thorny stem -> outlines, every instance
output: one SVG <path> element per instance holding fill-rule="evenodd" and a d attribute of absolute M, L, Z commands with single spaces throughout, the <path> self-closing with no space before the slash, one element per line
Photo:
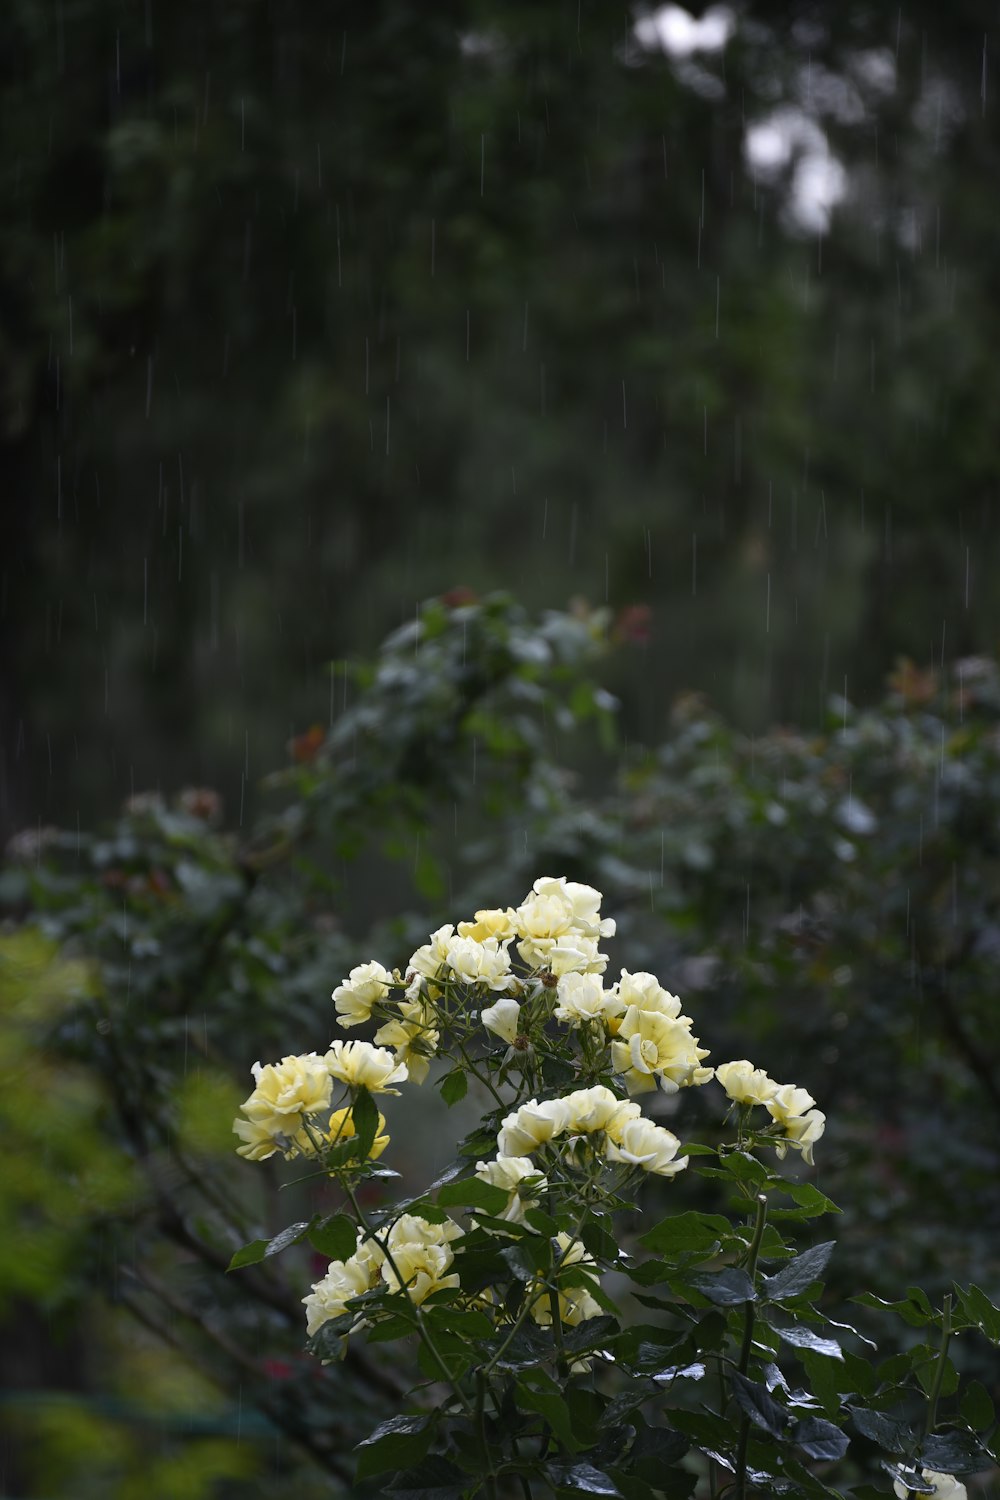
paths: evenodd
<path fill-rule="evenodd" d="M 367 1218 L 352 1187 L 345 1177 L 340 1177 L 341 1185 L 352 1206 L 358 1221 L 368 1237 L 382 1250 L 400 1288 L 413 1309 L 416 1329 L 420 1338 L 427 1348 L 448 1385 L 452 1388 L 466 1416 L 474 1418 L 474 1408 L 457 1382 L 453 1378 L 426 1325 L 419 1305 L 414 1301 L 408 1285 L 398 1269 L 388 1244 L 388 1238 L 383 1241 L 379 1239 Z"/>
<path fill-rule="evenodd" d="M 487 1089 L 494 1099 L 498 1106 L 504 1108 L 508 1107 L 488 1076 L 480 1072 L 473 1061 L 469 1056 L 464 1044 L 460 1042 L 459 1047 L 462 1062 L 470 1073 Z"/>
<path fill-rule="evenodd" d="M 475 1420 L 482 1460 L 487 1470 L 484 1483 L 487 1496 L 492 1500 L 497 1500 L 496 1472 L 493 1466 L 485 1420 L 485 1401 L 487 1384 L 484 1372 L 480 1369 L 476 1373 L 476 1387 Z"/>
<path fill-rule="evenodd" d="M 932 1385 L 929 1395 L 925 1431 L 925 1436 L 934 1430 L 937 1418 L 937 1407 L 944 1375 L 951 1332 L 952 1294 L 948 1293 L 943 1297 L 941 1337 L 939 1352 Z"/>
<path fill-rule="evenodd" d="M 538 1304 L 539 1298 L 530 1296 L 530 1288 L 526 1293 L 521 1307 L 506 1340 L 482 1369 L 482 1373 L 484 1377 L 490 1374 L 498 1361 L 506 1351 L 524 1323 L 532 1308 Z M 558 1272 L 571 1249 L 576 1236 L 573 1236 L 567 1246 L 560 1254 L 552 1270 L 552 1274 Z M 577 1234 L 582 1223 L 582 1216 L 577 1225 Z"/>
<path fill-rule="evenodd" d="M 720 1352 L 716 1359 L 716 1367 L 719 1389 L 719 1408 L 720 1412 L 724 1411 L 726 1404 L 726 1383 L 723 1357 Z M 719 1491 L 718 1478 L 719 1466 L 714 1458 L 709 1460 L 709 1476 L 712 1500 L 716 1500 Z"/>
<path fill-rule="evenodd" d="M 766 1194 L 760 1193 L 756 1199 L 756 1219 L 746 1265 L 747 1273 L 752 1283 L 755 1277 L 758 1258 L 766 1220 L 767 1208 Z M 749 1417 L 744 1413 L 741 1418 L 737 1454 L 735 1484 L 737 1500 L 746 1500 L 746 1471 L 750 1424 Z M 738 1367 L 739 1375 L 746 1377 L 752 1348 L 755 1317 L 753 1302 L 747 1302 L 745 1306 L 744 1329 Z"/>

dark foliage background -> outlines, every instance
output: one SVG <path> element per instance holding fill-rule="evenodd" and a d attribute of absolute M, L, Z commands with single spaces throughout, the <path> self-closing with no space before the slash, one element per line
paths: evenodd
<path fill-rule="evenodd" d="M 998 138 L 990 72 L 992 6 L 764 4 L 707 13 L 699 33 L 660 12 L 671 54 L 637 12 L 588 0 L 573 4 L 173 5 L 14 0 L 3 16 L 2 432 L 3 816 L 8 826 L 107 814 L 133 788 L 209 779 L 234 807 L 281 755 L 291 727 L 328 717 L 331 660 L 374 644 L 424 598 L 456 584 L 510 587 L 529 603 L 649 604 L 652 636 L 643 668 L 623 675 L 630 735 L 658 739 L 676 689 L 700 687 L 747 729 L 786 719 L 814 725 L 830 688 L 871 700 L 897 653 L 945 659 L 995 641 L 995 256 L 991 253 Z"/>

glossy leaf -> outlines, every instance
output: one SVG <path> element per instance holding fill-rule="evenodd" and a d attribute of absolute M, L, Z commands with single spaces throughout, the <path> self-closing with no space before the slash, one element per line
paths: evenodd
<path fill-rule="evenodd" d="M 764 1279 L 762 1295 L 774 1302 L 800 1295 L 808 1290 L 811 1285 L 820 1278 L 826 1266 L 836 1242 L 830 1241 L 809 1248 L 786 1264 L 775 1274 Z"/>

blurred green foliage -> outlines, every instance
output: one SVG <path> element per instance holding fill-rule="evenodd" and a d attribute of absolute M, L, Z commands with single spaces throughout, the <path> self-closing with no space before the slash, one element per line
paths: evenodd
<path fill-rule="evenodd" d="M 12 0 L 0 19 L 0 81 L 6 149 L 0 177 L 0 451 L 3 660 L 1 815 L 11 824 L 107 815 L 134 786 L 210 781 L 235 812 L 294 730 L 328 714 L 329 659 L 372 647 L 423 598 L 456 584 L 513 588 L 533 607 L 572 597 L 653 607 L 650 672 L 621 672 L 630 735 L 656 742 L 675 690 L 704 688 L 742 728 L 819 720 L 830 689 L 871 696 L 888 658 L 993 649 L 996 633 L 996 270 L 991 244 L 998 151 L 985 0 L 889 7 L 759 0 L 738 12 L 726 48 L 668 52 L 628 10 L 597 0 L 566 6 L 450 0 L 428 13 L 393 0 L 322 7 L 190 4 L 122 10 L 108 0 Z"/>

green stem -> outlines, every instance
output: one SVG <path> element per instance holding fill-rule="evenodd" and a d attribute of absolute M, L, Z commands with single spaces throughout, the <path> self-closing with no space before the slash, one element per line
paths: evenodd
<path fill-rule="evenodd" d="M 369 1222 L 350 1183 L 341 1176 L 341 1185 L 351 1204 L 358 1222 L 372 1241 L 382 1250 L 401 1290 L 413 1309 L 417 1332 L 444 1378 L 453 1391 L 466 1416 L 474 1418 L 474 1408 L 461 1388 L 453 1378 L 425 1323 L 420 1306 L 413 1299 L 409 1287 L 399 1271 L 388 1244 L 388 1237 L 383 1241 L 379 1239 Z"/>
<path fill-rule="evenodd" d="M 940 1347 L 931 1390 L 929 1394 L 925 1436 L 934 1430 L 937 1419 L 937 1407 L 944 1375 L 951 1332 L 952 1294 L 948 1293 L 943 1298 L 941 1335 Z"/>
<path fill-rule="evenodd" d="M 527 1318 L 532 1308 L 539 1302 L 540 1296 L 531 1296 L 531 1286 L 527 1286 L 525 1291 L 524 1300 L 506 1340 L 482 1369 L 482 1373 L 484 1377 L 490 1374 L 498 1361 L 506 1351 Z M 552 1269 L 552 1275 L 558 1273 L 576 1238 L 583 1221 L 582 1215 L 577 1225 L 577 1235 L 571 1237 L 570 1242 L 560 1254 Z"/>
<path fill-rule="evenodd" d="M 767 1208 L 767 1196 L 762 1193 L 756 1197 L 756 1219 L 746 1264 L 747 1273 L 752 1283 L 755 1278 L 758 1258 L 766 1220 Z M 737 1451 L 735 1485 L 737 1500 L 746 1500 L 746 1473 L 750 1423 L 748 1415 L 743 1414 L 741 1418 Z M 739 1374 L 745 1377 L 748 1370 L 752 1347 L 755 1320 L 754 1303 L 748 1302 L 745 1306 L 743 1335 L 738 1366 Z"/>
<path fill-rule="evenodd" d="M 497 1500 L 496 1472 L 493 1466 L 485 1422 L 485 1400 L 487 1384 L 484 1372 L 478 1369 L 476 1376 L 475 1424 L 479 1441 L 482 1462 L 486 1471 L 484 1483 L 485 1491 L 490 1500 Z"/>
<path fill-rule="evenodd" d="M 499 1107 L 506 1109 L 508 1106 L 494 1086 L 488 1075 L 480 1072 L 466 1050 L 464 1043 L 460 1043 L 459 1048 L 461 1059 L 466 1068 L 489 1092 Z"/>

